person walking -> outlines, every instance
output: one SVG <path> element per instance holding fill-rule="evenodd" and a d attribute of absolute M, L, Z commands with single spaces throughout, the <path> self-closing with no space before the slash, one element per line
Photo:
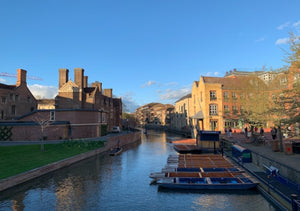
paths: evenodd
<path fill-rule="evenodd" d="M 260 135 L 263 136 L 264 134 L 264 130 L 262 126 L 260 130 Z"/>
<path fill-rule="evenodd" d="M 230 126 L 229 128 L 229 136 L 231 139 L 232 135 L 232 130 Z"/>
<path fill-rule="evenodd" d="M 276 127 L 273 127 L 271 131 L 272 138 L 274 141 L 277 137 L 277 131 Z"/>

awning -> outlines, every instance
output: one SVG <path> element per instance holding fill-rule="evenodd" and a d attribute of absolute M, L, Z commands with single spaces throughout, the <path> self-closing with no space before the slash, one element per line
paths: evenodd
<path fill-rule="evenodd" d="M 190 118 L 197 119 L 204 119 L 204 116 L 202 111 L 197 112 L 194 116 L 193 116 Z"/>

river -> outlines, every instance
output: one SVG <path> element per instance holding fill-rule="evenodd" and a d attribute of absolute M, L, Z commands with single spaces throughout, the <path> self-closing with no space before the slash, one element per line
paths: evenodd
<path fill-rule="evenodd" d="M 258 191 L 223 191 L 216 192 L 186 191 L 175 191 L 159 189 L 157 185 L 150 185 L 151 180 L 148 175 L 152 172 L 157 172 L 161 170 L 166 163 L 168 155 L 176 153 L 168 140 L 175 139 L 180 139 L 179 135 L 162 132 L 149 131 L 148 136 L 142 135 L 141 143 L 124 151 L 119 156 L 110 156 L 107 154 L 100 155 L 80 162 L 42 177 L 18 186 L 8 191 L 1 193 L 0 200 L 0 211 L 15 210 L 33 211 L 40 210 L 49 211 L 56 210 L 60 211 L 87 210 L 124 210 L 128 211 L 135 210 L 140 210 L 144 211 L 151 210 L 242 210 L 260 211 L 277 210 L 275 206 L 264 198 Z"/>

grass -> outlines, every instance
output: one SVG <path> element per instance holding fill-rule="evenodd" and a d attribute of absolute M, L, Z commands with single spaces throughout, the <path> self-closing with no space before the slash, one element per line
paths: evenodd
<path fill-rule="evenodd" d="M 2 179 L 39 167 L 67 158 L 92 150 L 103 147 L 105 143 L 102 141 L 65 141 L 64 143 L 58 144 L 44 144 L 44 152 L 41 151 L 41 145 L 33 145 L 11 146 L 0 146 L 0 179 Z"/>

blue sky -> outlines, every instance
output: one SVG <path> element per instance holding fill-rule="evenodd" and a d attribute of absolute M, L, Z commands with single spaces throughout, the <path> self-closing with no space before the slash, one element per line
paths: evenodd
<path fill-rule="evenodd" d="M 58 78 L 58 68 L 66 68 L 70 70 L 70 78 L 74 79 L 73 68 L 82 67 L 89 78 L 89 83 L 99 81 L 103 83 L 103 88 L 113 88 L 113 93 L 117 98 L 121 96 L 128 110 L 132 111 L 139 106 L 152 102 L 173 103 L 181 97 L 191 92 L 193 81 L 198 80 L 201 75 L 222 77 L 226 72 L 235 68 L 250 71 L 264 67 L 276 69 L 283 66 L 284 49 L 288 47 L 286 41 L 291 31 L 300 34 L 300 0 L 294 0 L 226 0 L 97 0 L 93 1 L 89 0 L 80 1 L 76 0 L 0 0 L 0 72 L 15 74 L 18 67 L 27 70 L 27 75 L 43 78 L 43 80 L 28 80 L 28 84 L 33 93 L 42 97 L 51 98 L 57 94 Z M 0 77 L 0 83 L 15 84 L 16 78 Z"/>

